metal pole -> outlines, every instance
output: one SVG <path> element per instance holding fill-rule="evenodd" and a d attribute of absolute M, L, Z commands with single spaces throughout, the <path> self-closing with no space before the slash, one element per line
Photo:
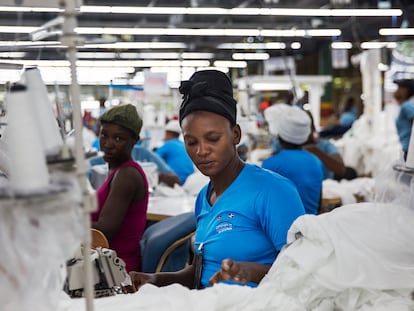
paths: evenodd
<path fill-rule="evenodd" d="M 86 177 L 85 160 L 83 146 L 83 128 L 80 101 L 80 90 L 77 77 L 76 62 L 77 59 L 76 54 L 77 49 L 76 46 L 79 40 L 74 30 L 77 24 L 76 17 L 78 13 L 76 10 L 76 4 L 80 5 L 81 0 L 76 0 L 66 1 L 62 0 L 61 3 L 64 8 L 64 17 L 62 43 L 67 46 L 67 57 L 70 63 L 71 73 L 71 99 L 75 132 L 75 148 L 76 174 L 79 181 L 82 192 L 83 200 L 85 234 L 83 243 L 84 253 L 84 267 L 85 279 L 84 290 L 86 301 L 86 310 L 91 311 L 94 309 L 93 302 L 94 297 L 93 292 L 93 279 L 91 259 L 90 211 L 92 210 L 92 200 L 89 194 L 86 181 Z"/>

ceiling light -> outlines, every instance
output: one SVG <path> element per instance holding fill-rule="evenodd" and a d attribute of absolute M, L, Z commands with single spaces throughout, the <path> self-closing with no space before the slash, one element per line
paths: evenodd
<path fill-rule="evenodd" d="M 332 42 L 331 44 L 331 48 L 334 49 L 351 49 L 352 47 L 352 43 L 350 42 Z"/>
<path fill-rule="evenodd" d="M 78 48 L 90 48 L 111 49 L 183 49 L 188 47 L 185 43 L 177 42 L 115 42 L 117 43 L 101 44 L 87 44 Z"/>
<path fill-rule="evenodd" d="M 292 42 L 290 46 L 292 50 L 293 49 L 300 49 L 301 47 L 301 43 L 299 42 Z"/>
<path fill-rule="evenodd" d="M 285 43 L 281 42 L 269 42 L 267 43 L 226 43 L 220 44 L 216 47 L 219 49 L 285 49 L 286 47 Z"/>
<path fill-rule="evenodd" d="M 268 37 L 308 37 L 331 36 L 341 36 L 341 30 L 337 29 L 275 29 L 277 30 L 269 29 L 234 29 L 226 28 L 222 29 L 208 28 L 198 29 L 194 28 L 142 28 L 98 27 L 78 27 L 74 29 L 78 34 L 87 35 L 93 34 L 100 35 L 106 34 L 115 35 L 148 35 L 199 36 L 240 36 L 255 37 L 259 36 Z M 31 33 L 39 29 L 38 27 L 20 26 L 0 26 L 0 32 L 9 33 Z"/>
<path fill-rule="evenodd" d="M 379 30 L 379 34 L 382 35 L 386 36 L 399 35 L 414 35 L 414 28 L 382 28 Z"/>
<path fill-rule="evenodd" d="M 232 57 L 234 60 L 266 60 L 270 58 L 269 54 L 267 53 L 234 53 L 233 52 Z"/>
<path fill-rule="evenodd" d="M 259 15 L 282 16 L 402 16 L 402 10 L 398 9 L 311 9 L 269 8 L 235 8 L 231 9 L 217 8 L 213 7 L 209 8 L 161 7 L 139 7 L 95 6 L 82 6 L 80 10 L 83 13 L 110 13 L 133 14 L 167 14 L 171 15 L 176 14 L 205 15 Z"/>
<path fill-rule="evenodd" d="M 394 48 L 398 45 L 397 44 L 396 42 L 376 42 L 372 41 L 374 42 L 362 42 L 361 44 L 361 48 L 364 49 L 378 49 L 386 47 L 387 48 Z"/>
<path fill-rule="evenodd" d="M 243 68 L 247 67 L 247 63 L 244 61 L 222 61 L 216 60 L 218 61 L 214 61 L 214 66 L 219 67 L 237 68 Z"/>
<path fill-rule="evenodd" d="M 227 15 L 284 16 L 373 16 L 402 16 L 402 9 L 360 9 L 356 8 L 350 9 L 308 9 L 286 8 L 233 8 L 229 9 L 214 7 L 159 7 L 155 6 L 151 7 L 125 6 L 80 6 L 80 13 L 104 13 L 127 14 L 152 14 L 173 15 L 177 14 L 200 15 Z M 0 6 L 0 11 L 9 12 L 60 12 L 64 10 L 59 8 L 43 7 Z"/>
<path fill-rule="evenodd" d="M 23 58 L 26 54 L 25 52 L 0 52 L 0 58 Z"/>
<path fill-rule="evenodd" d="M 257 91 L 276 90 L 290 90 L 292 87 L 290 83 L 281 83 L 283 82 L 274 83 L 256 82 L 251 84 L 251 86 L 253 90 Z"/>
<path fill-rule="evenodd" d="M 106 52 L 79 52 L 77 53 L 76 54 L 78 59 L 85 59 L 89 58 L 96 59 L 115 58 L 116 58 L 117 54 L 116 53 Z"/>
<path fill-rule="evenodd" d="M 19 6 L 13 5 L 15 6 L 0 6 L 0 12 L 62 12 L 63 10 L 58 8 L 44 7 L 29 7 Z"/>

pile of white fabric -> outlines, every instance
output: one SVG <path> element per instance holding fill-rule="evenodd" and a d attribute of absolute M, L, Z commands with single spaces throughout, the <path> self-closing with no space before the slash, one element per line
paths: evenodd
<path fill-rule="evenodd" d="M 374 193 L 375 181 L 373 178 L 365 177 L 361 177 L 350 180 L 343 179 L 339 181 L 332 179 L 325 179 L 323 182 L 322 192 L 323 192 L 322 198 L 334 198 L 341 197 L 341 205 L 352 204 L 358 202 L 357 198 L 359 198 L 365 202 L 369 202 L 373 201 Z"/>
<path fill-rule="evenodd" d="M 344 161 L 345 165 L 352 167 L 357 170 L 359 175 L 369 175 L 375 177 L 388 167 L 391 162 L 395 161 L 401 157 L 401 145 L 399 141 L 395 124 L 395 114 L 392 107 L 386 107 L 378 116 L 373 123 L 366 115 L 362 115 L 359 119 L 354 122 L 351 129 L 344 134 L 339 140 L 331 140 L 339 149 Z"/>
<path fill-rule="evenodd" d="M 96 310 L 179 310 L 281 310 L 285 311 L 308 310 L 322 311 L 341 310 L 414 310 L 414 301 L 410 298 L 414 283 L 414 231 L 412 227 L 414 220 L 414 177 L 389 169 L 376 184 L 375 202 L 346 205 L 321 215 L 305 215 L 297 219 L 289 230 L 288 237 L 289 246 L 282 251 L 269 272 L 257 288 L 219 284 L 201 291 L 189 290 L 177 284 L 162 288 L 147 285 L 135 294 L 98 299 L 95 304 Z M 81 310 L 84 304 L 83 300 L 71 301 L 66 300 L 61 303 L 62 310 Z"/>

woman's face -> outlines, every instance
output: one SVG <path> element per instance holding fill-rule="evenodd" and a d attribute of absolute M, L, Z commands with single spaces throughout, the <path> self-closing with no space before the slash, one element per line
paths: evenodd
<path fill-rule="evenodd" d="M 196 111 L 186 116 L 182 122 L 182 129 L 186 150 L 196 167 L 205 175 L 210 177 L 215 176 L 225 171 L 233 161 L 238 160 L 236 145 L 240 142 L 241 134 L 239 125 L 232 126 L 228 120 L 222 116 L 214 113 L 203 111 Z"/>
<path fill-rule="evenodd" d="M 398 104 L 402 104 L 403 102 L 409 98 L 409 92 L 407 88 L 399 86 L 395 92 L 394 93 L 394 97 Z"/>
<path fill-rule="evenodd" d="M 119 165 L 127 160 L 131 158 L 131 152 L 136 140 L 133 135 L 130 131 L 118 125 L 109 123 L 106 123 L 101 126 L 99 139 L 100 143 L 100 147 L 104 154 L 103 158 L 109 164 L 113 166 Z"/>

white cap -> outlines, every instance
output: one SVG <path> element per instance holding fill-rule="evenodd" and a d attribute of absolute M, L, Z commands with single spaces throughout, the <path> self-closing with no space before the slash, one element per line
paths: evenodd
<path fill-rule="evenodd" d="M 274 111 L 271 115 L 271 119 L 267 120 L 269 124 L 273 123 L 274 128 L 275 126 L 276 131 L 280 138 L 289 143 L 300 145 L 306 142 L 311 132 L 311 120 L 308 114 L 300 108 L 295 106 L 283 105 L 283 107 L 280 107 Z M 266 112 L 272 107 L 270 107 L 264 111 Z"/>
<path fill-rule="evenodd" d="M 171 120 L 166 124 L 165 129 L 167 131 L 175 132 L 176 133 L 181 134 L 181 128 L 178 120 Z"/>
<path fill-rule="evenodd" d="M 272 105 L 266 109 L 264 111 L 264 115 L 265 119 L 268 123 L 269 129 L 270 134 L 277 136 L 279 135 L 278 128 L 278 123 L 285 110 L 289 109 L 290 107 L 289 105 L 282 103 L 280 104 L 276 104 Z"/>

